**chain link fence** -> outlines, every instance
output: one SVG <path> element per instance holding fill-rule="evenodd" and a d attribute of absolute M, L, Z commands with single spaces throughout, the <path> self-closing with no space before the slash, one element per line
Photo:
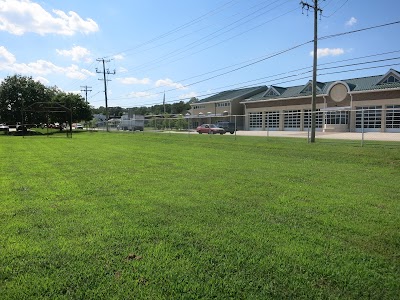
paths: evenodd
<path fill-rule="evenodd" d="M 226 129 L 228 136 L 232 135 L 236 138 L 242 136 L 280 137 L 285 138 L 298 138 L 303 139 L 307 142 L 311 141 L 312 115 L 311 110 L 287 110 L 283 111 L 273 111 L 251 112 L 246 115 L 229 115 L 219 116 L 211 115 L 188 115 L 171 118 L 158 116 L 145 118 L 142 130 L 122 128 L 116 119 L 108 123 L 108 131 L 113 132 L 144 133 L 148 132 L 157 133 L 176 133 L 197 134 L 196 128 L 204 124 L 216 124 Z M 315 111 L 315 139 L 319 142 L 341 142 L 345 141 L 363 146 L 367 144 L 379 144 L 383 142 L 400 147 L 400 105 L 395 105 L 383 109 L 379 107 L 360 107 L 354 110 L 333 108 Z M 99 124 L 94 130 L 107 131 L 106 123 Z"/>

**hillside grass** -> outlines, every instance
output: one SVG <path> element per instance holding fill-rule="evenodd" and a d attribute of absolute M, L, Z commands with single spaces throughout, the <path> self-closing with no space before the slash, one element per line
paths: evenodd
<path fill-rule="evenodd" d="M 380 145 L 365 147 L 337 142 L 308 144 L 303 140 L 276 138 L 244 137 L 172 134 L 115 134 L 82 132 L 70 138 L 60 137 L 20 137 L 0 136 L 0 299 L 399 299 L 400 286 L 400 145 Z"/>

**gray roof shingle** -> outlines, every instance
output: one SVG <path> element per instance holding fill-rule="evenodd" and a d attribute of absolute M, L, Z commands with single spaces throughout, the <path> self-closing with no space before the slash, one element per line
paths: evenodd
<path fill-rule="evenodd" d="M 397 88 L 400 88 L 400 82 L 390 83 L 380 83 L 382 80 L 391 74 L 394 74 L 397 78 L 400 73 L 395 70 L 391 69 L 389 72 L 383 75 L 379 75 L 357 78 L 331 81 L 327 82 L 318 82 L 317 84 L 318 88 L 317 95 L 323 95 L 327 94 L 329 87 L 335 82 L 339 81 L 346 82 L 352 92 L 361 91 L 366 91 Z M 280 96 L 275 96 L 265 95 L 265 92 L 259 93 L 245 100 L 246 101 L 256 101 L 272 99 L 292 98 L 297 97 L 306 96 L 310 96 L 312 92 L 302 92 L 307 85 L 311 83 L 310 80 L 306 85 L 302 85 L 289 87 L 285 88 L 272 86 L 281 93 Z"/>

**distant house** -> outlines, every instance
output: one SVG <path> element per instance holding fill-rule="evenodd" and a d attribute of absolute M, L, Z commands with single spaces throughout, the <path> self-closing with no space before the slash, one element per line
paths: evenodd
<path fill-rule="evenodd" d="M 94 114 L 93 116 L 94 124 L 97 126 L 95 127 L 100 127 L 105 126 L 107 117 L 105 115 L 101 114 Z"/>
<path fill-rule="evenodd" d="M 267 87 L 265 86 L 257 86 L 259 87 L 254 87 L 224 91 L 217 94 L 201 100 L 195 103 L 190 104 L 191 108 L 189 113 L 191 122 L 193 127 L 206 123 L 216 123 L 220 121 L 224 121 L 234 115 L 244 115 L 244 107 L 240 102 L 262 92 L 266 91 Z M 244 120 L 243 116 L 238 122 L 243 124 Z"/>
<path fill-rule="evenodd" d="M 400 132 L 400 72 L 390 69 L 386 74 L 380 75 L 324 82 L 317 82 L 316 101 L 316 130 L 342 132 L 374 131 L 379 132 Z M 203 123 L 215 123 L 219 121 L 237 121 L 239 129 L 250 130 L 265 130 L 298 131 L 308 130 L 311 125 L 311 104 L 312 82 L 308 81 L 303 85 L 286 87 L 280 86 L 263 86 L 225 91 L 191 104 L 190 118 L 194 127 Z M 244 115 L 239 118 L 235 115 Z"/>

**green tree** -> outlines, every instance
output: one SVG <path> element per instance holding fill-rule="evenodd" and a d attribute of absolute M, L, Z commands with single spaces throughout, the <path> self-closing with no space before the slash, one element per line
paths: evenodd
<path fill-rule="evenodd" d="M 45 121 L 45 114 L 40 112 L 35 111 L 36 107 L 34 107 L 35 103 L 42 102 L 47 102 L 51 101 L 52 94 L 51 91 L 39 82 L 35 81 L 30 77 L 18 75 L 9 76 L 0 84 L 0 122 L 11 124 L 15 124 L 22 121 L 26 124 L 36 124 Z M 25 110 L 24 116 L 24 120 L 22 120 L 22 111 Z"/>
<path fill-rule="evenodd" d="M 188 103 L 183 102 L 185 101 L 179 101 L 181 102 L 173 103 L 172 105 L 172 109 L 174 114 L 181 114 L 186 111 L 190 109 L 190 104 Z"/>
<path fill-rule="evenodd" d="M 179 130 L 180 130 L 184 129 L 188 127 L 188 123 L 187 122 L 184 118 L 182 114 L 179 114 L 179 115 L 175 123 L 176 128 Z"/>
<path fill-rule="evenodd" d="M 82 96 L 77 94 L 67 93 L 59 91 L 53 96 L 53 102 L 59 103 L 65 107 L 72 110 L 72 122 L 89 121 L 93 119 L 92 111 L 90 107 Z M 59 122 L 63 122 L 63 120 L 53 120 Z"/>
<path fill-rule="evenodd" d="M 111 117 L 119 117 L 123 115 L 126 111 L 124 108 L 118 106 L 116 107 L 109 107 L 108 109 L 110 118 Z"/>

